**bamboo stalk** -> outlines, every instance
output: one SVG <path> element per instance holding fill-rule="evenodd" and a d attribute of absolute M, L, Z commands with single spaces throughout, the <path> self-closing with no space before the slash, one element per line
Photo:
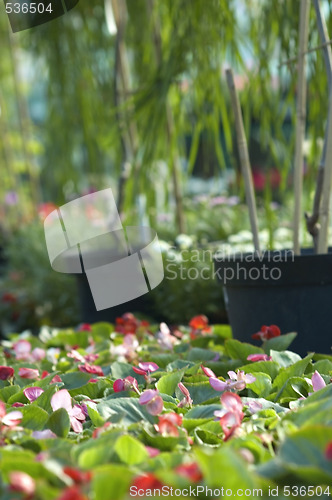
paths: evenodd
<path fill-rule="evenodd" d="M 253 236 L 254 247 L 256 252 L 260 254 L 260 248 L 258 234 L 258 225 L 254 190 L 248 150 L 240 104 L 237 92 L 235 86 L 233 73 L 231 69 L 226 69 L 226 75 L 227 83 L 230 91 L 231 101 L 235 117 L 235 124 L 238 148 L 242 173 L 245 185 L 246 201 L 248 206 L 251 228 Z"/>
<path fill-rule="evenodd" d="M 305 63 L 305 52 L 307 48 L 308 38 L 309 16 L 309 0 L 301 0 L 300 11 L 299 39 L 298 60 L 298 91 L 296 111 L 296 141 L 294 167 L 294 184 L 295 200 L 293 226 L 293 248 L 296 255 L 300 254 L 300 230 L 302 210 L 303 173 L 303 142 L 305 134 L 306 112 L 306 86 Z"/>
<path fill-rule="evenodd" d="M 172 171 L 172 177 L 175 201 L 176 209 L 176 217 L 179 233 L 185 233 L 185 224 L 183 208 L 182 195 L 180 183 L 180 174 L 179 155 L 176 146 L 174 148 L 174 120 L 173 113 L 168 101 L 166 99 L 166 126 L 167 138 L 169 146 Z M 156 15 L 153 15 L 153 0 L 148 0 L 148 6 L 149 12 L 153 20 L 153 39 L 156 59 L 159 65 L 162 63 L 162 43 L 160 32 L 160 25 L 159 20 Z"/>
<path fill-rule="evenodd" d="M 313 205 L 312 215 L 305 214 L 306 219 L 307 231 L 312 235 L 314 244 L 315 251 L 317 252 L 318 242 L 318 238 L 320 227 L 318 223 L 319 217 L 322 194 L 324 179 L 324 170 L 326 162 L 326 155 L 329 124 L 329 115 L 327 121 L 322 154 L 318 170 L 316 187 Z M 327 27 L 320 8 L 319 0 L 313 0 L 316 14 L 318 29 L 323 48 L 323 53 L 327 75 L 329 95 L 329 101 L 331 98 L 332 68 L 332 50 L 329 44 L 328 45 L 329 37 Z"/>

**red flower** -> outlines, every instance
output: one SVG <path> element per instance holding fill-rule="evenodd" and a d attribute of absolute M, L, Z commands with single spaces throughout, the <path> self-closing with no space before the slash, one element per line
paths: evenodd
<path fill-rule="evenodd" d="M 325 457 L 328 459 L 326 460 L 332 461 L 332 441 L 330 442 L 329 442 L 325 450 Z"/>
<path fill-rule="evenodd" d="M 17 299 L 15 295 L 11 293 L 7 292 L 2 295 L 2 302 L 7 303 L 13 303 L 17 302 Z"/>
<path fill-rule="evenodd" d="M 209 327 L 208 322 L 208 318 L 204 315 L 197 315 L 190 320 L 189 325 L 191 327 L 191 331 L 190 336 L 193 340 L 197 335 L 211 333 L 211 327 Z"/>
<path fill-rule="evenodd" d="M 65 466 L 63 470 L 64 474 L 65 474 L 71 478 L 76 484 L 81 484 L 90 482 L 92 478 L 92 473 L 89 471 L 81 471 L 78 469 L 69 466 Z"/>
<path fill-rule="evenodd" d="M 280 336 L 281 332 L 279 327 L 275 325 L 269 325 L 271 326 L 263 325 L 260 331 L 252 335 L 252 339 L 260 340 L 264 341 L 275 337 Z"/>
<path fill-rule="evenodd" d="M 174 412 L 169 413 L 158 417 L 159 421 L 155 426 L 156 431 L 162 434 L 177 437 L 179 436 L 179 432 L 178 427 L 182 425 L 182 415 L 179 415 Z"/>
<path fill-rule="evenodd" d="M 4 366 L 0 366 L 0 380 L 8 380 L 8 379 L 13 377 L 14 375 L 14 370 L 12 367 Z"/>
<path fill-rule="evenodd" d="M 272 359 L 272 357 L 265 354 L 258 353 L 256 354 L 252 354 L 248 355 L 247 360 L 250 361 L 254 362 L 265 361 L 271 361 Z"/>
<path fill-rule="evenodd" d="M 79 331 L 91 331 L 92 329 L 91 330 L 91 325 L 87 323 L 83 323 L 79 325 L 78 330 Z"/>
<path fill-rule="evenodd" d="M 139 394 L 138 387 L 138 383 L 136 379 L 130 376 L 125 377 L 127 378 L 121 379 L 117 379 L 113 384 L 113 388 L 114 392 L 120 392 L 132 389 Z"/>
<path fill-rule="evenodd" d="M 79 364 L 78 369 L 82 372 L 88 373 L 100 376 L 104 376 L 104 374 L 101 367 L 100 366 L 96 366 L 86 363 L 84 365 L 80 365 Z"/>
<path fill-rule="evenodd" d="M 89 499 L 85 496 L 87 495 L 82 494 L 78 485 L 74 485 L 63 490 L 62 494 L 56 499 L 59 500 L 87 500 Z"/>
<path fill-rule="evenodd" d="M 94 439 L 98 438 L 107 428 L 111 426 L 111 422 L 105 422 L 102 427 L 95 428 L 93 432 L 92 437 Z"/>
<path fill-rule="evenodd" d="M 132 486 L 136 488 L 137 491 L 140 490 L 140 495 L 138 496 L 144 496 L 144 493 L 148 492 L 146 491 L 148 490 L 152 490 L 159 489 L 161 490 L 164 485 L 153 473 L 147 473 L 143 475 L 141 475 L 136 477 L 132 483 Z"/>
<path fill-rule="evenodd" d="M 198 466 L 195 462 L 191 462 L 193 463 L 183 464 L 177 467 L 176 468 L 175 470 L 179 475 L 184 477 L 195 483 L 203 479 L 203 476 Z"/>
<path fill-rule="evenodd" d="M 126 313 L 121 316 L 123 317 L 116 318 L 115 330 L 117 333 L 121 333 L 125 335 L 128 334 L 135 334 L 138 328 L 142 327 L 146 328 L 149 326 L 149 322 L 142 320 L 137 319 L 132 313 Z"/>

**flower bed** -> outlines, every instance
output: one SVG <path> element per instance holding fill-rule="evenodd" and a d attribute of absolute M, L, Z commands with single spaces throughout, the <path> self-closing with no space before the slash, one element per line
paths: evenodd
<path fill-rule="evenodd" d="M 126 313 L 115 326 L 108 324 L 82 325 L 78 330 L 58 330 L 42 327 L 39 337 L 14 335 L 2 345 L 0 356 L 0 444 L 1 498 L 11 499 L 108 500 L 147 496 L 197 496 L 203 498 L 257 496 L 261 498 L 297 496 L 328 498 L 332 493 L 332 356 L 311 354 L 303 358 L 287 349 L 296 334 L 281 335 L 276 325 L 264 326 L 254 337 L 262 342 L 262 348 L 231 339 L 229 327 L 221 325 L 209 326 L 205 317 L 199 316 L 192 319 L 188 327 L 169 330 L 165 324 L 150 325 Z"/>

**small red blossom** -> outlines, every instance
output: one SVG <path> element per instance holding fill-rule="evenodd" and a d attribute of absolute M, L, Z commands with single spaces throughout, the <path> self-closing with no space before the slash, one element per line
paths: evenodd
<path fill-rule="evenodd" d="M 88 363 L 83 364 L 85 365 L 78 365 L 78 369 L 82 372 L 88 373 L 100 376 L 104 376 L 104 374 L 101 367 L 99 366 L 92 365 Z"/>
<path fill-rule="evenodd" d="M 64 489 L 61 495 L 56 499 L 59 500 L 88 500 L 87 496 L 82 493 L 79 486 L 78 485 L 74 485 Z"/>
<path fill-rule="evenodd" d="M 58 208 L 54 203 L 50 202 L 43 202 L 45 203 L 40 203 L 38 206 L 38 214 L 41 220 L 44 221 L 49 214 Z"/>
<path fill-rule="evenodd" d="M 131 333 L 131 334 L 135 334 L 138 328 L 142 326 L 145 327 L 149 326 L 149 323 L 145 321 L 141 321 L 137 318 L 131 313 L 124 313 L 121 318 L 116 318 L 115 330 L 117 333 L 121 333 L 125 335 Z"/>
<path fill-rule="evenodd" d="M 146 473 L 135 478 L 132 483 L 132 486 L 136 487 L 136 490 L 142 492 L 142 497 L 147 491 L 148 490 L 156 490 L 160 489 L 161 490 L 164 485 L 153 473 Z"/>
<path fill-rule="evenodd" d="M 159 455 L 160 454 L 160 450 L 156 448 L 148 446 L 145 446 L 145 450 L 146 449 L 148 453 L 150 458 L 152 458 Z"/>
<path fill-rule="evenodd" d="M 67 466 L 63 468 L 63 472 L 68 476 L 77 484 L 82 484 L 90 482 L 92 478 L 92 473 L 89 471 L 81 471 L 78 469 L 73 467 Z"/>
<path fill-rule="evenodd" d="M 223 406 L 223 410 L 214 412 L 214 415 L 219 418 L 220 416 L 220 424 L 223 430 L 224 434 L 224 441 L 226 441 L 233 436 L 235 432 L 240 426 L 244 416 L 243 409 L 243 404 L 240 397 L 236 394 L 229 392 L 224 392 L 221 397 L 221 402 Z"/>
<path fill-rule="evenodd" d="M 191 328 L 190 336 L 193 340 L 196 336 L 204 334 L 211 333 L 212 329 L 211 328 L 208 324 L 208 318 L 204 315 L 197 315 L 190 320 L 189 325 Z"/>
<path fill-rule="evenodd" d="M 325 456 L 327 460 L 332 461 L 332 441 L 330 442 L 329 442 L 325 450 Z"/>
<path fill-rule="evenodd" d="M 248 355 L 247 360 L 250 361 L 254 362 L 265 361 L 271 361 L 272 359 L 272 357 L 266 354 L 256 353 L 258 354 L 252 354 Z"/>
<path fill-rule="evenodd" d="M 5 303 L 13 303 L 17 302 L 17 299 L 15 295 L 11 293 L 8 292 L 3 294 L 1 300 Z"/>
<path fill-rule="evenodd" d="M 178 415 L 176 412 L 171 412 L 164 415 L 158 416 L 158 422 L 155 426 L 156 431 L 163 435 L 178 437 L 179 435 L 179 431 L 178 426 L 182 426 L 182 415 Z"/>
<path fill-rule="evenodd" d="M 121 379 L 117 379 L 113 384 L 113 388 L 114 392 L 120 392 L 132 389 L 139 394 L 140 394 L 138 390 L 138 383 L 136 379 L 130 376 L 125 377 L 127 378 Z"/>
<path fill-rule="evenodd" d="M 185 464 L 179 465 L 181 466 L 176 467 L 175 471 L 181 476 L 186 478 L 195 483 L 201 481 L 203 478 L 202 472 L 200 470 L 197 464 L 198 463 L 193 462 L 191 463 Z"/>
<path fill-rule="evenodd" d="M 0 380 L 4 380 L 3 381 L 13 378 L 14 374 L 14 370 L 12 367 L 4 366 L 0 366 Z"/>
<path fill-rule="evenodd" d="M 280 329 L 277 325 L 273 325 L 267 326 L 268 325 L 263 325 L 260 330 L 260 331 L 252 335 L 253 339 L 265 341 L 270 339 L 281 335 L 281 333 Z"/>
<path fill-rule="evenodd" d="M 88 332 L 92 331 L 91 325 L 87 323 L 83 323 L 79 325 L 78 330 L 79 331 L 90 331 Z"/>

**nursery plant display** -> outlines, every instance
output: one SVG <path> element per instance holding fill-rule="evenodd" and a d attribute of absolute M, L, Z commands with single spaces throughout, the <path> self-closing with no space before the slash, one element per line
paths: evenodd
<path fill-rule="evenodd" d="M 296 333 L 281 333 L 277 325 L 266 325 L 252 335 L 261 341 L 260 347 L 232 339 L 229 326 L 209 325 L 206 316 L 194 316 L 187 326 L 170 331 L 166 324 L 150 325 L 128 313 L 117 319 L 116 324 L 99 323 L 66 330 L 43 328 L 38 337 L 14 334 L 2 344 L 0 374 L 0 442 L 1 498 L 46 500 L 77 499 L 106 500 L 158 495 L 160 488 L 181 498 L 192 495 L 202 498 L 229 496 L 240 498 L 244 495 L 263 498 L 295 496 L 329 498 L 331 494 L 332 476 L 331 384 L 332 356 L 312 354 L 303 358 L 288 349 Z"/>

